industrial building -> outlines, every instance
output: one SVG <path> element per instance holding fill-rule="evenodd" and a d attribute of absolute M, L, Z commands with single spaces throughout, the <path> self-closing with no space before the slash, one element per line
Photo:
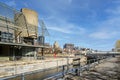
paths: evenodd
<path fill-rule="evenodd" d="M 1 3 L 0 4 L 0 11 L 1 9 L 0 14 L 0 60 L 19 60 L 23 59 L 22 60 L 30 58 L 28 59 L 36 59 L 37 54 L 37 50 L 38 48 L 42 48 L 46 47 L 43 45 L 39 45 L 36 41 L 37 41 L 39 36 L 38 33 L 38 15 L 36 11 L 25 8 L 22 8 L 21 11 L 18 11 L 13 8 L 12 8 L 5 4 Z"/>

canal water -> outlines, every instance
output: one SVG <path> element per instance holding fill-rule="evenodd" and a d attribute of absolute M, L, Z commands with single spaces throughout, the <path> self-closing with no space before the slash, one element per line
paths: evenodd
<path fill-rule="evenodd" d="M 38 72 L 30 74 L 28 74 L 24 75 L 24 80 L 42 80 L 46 78 L 50 77 L 54 75 L 59 74 L 62 72 L 63 68 L 61 67 L 58 68 L 50 69 Z M 22 80 L 23 77 L 21 76 L 23 75 L 12 78 L 6 79 L 7 80 Z"/>
<path fill-rule="evenodd" d="M 24 75 L 24 79 L 22 75 L 15 77 L 7 79 L 5 80 L 42 80 L 49 77 L 53 76 L 57 74 L 61 74 L 63 71 L 63 67 L 57 67 L 59 68 L 49 69 L 38 72 L 36 72 L 29 74 Z M 67 66 L 66 66 L 64 70 L 67 70 Z M 72 66 L 69 66 L 69 68 L 72 68 Z"/>

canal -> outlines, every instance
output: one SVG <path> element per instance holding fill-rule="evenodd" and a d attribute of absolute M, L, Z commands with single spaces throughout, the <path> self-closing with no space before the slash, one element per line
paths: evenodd
<path fill-rule="evenodd" d="M 5 79 L 6 80 L 44 80 L 44 79 L 55 75 L 60 74 L 62 75 L 63 70 L 63 66 L 60 67 L 51 69 L 44 70 L 42 71 L 38 71 L 31 73 L 23 75 L 25 76 L 21 75 L 18 75 L 18 76 Z M 67 66 L 65 66 L 64 71 L 68 70 L 67 69 Z M 74 67 L 70 66 L 69 65 L 69 69 Z M 88 60 L 90 60 L 89 57 Z M 96 58 L 91 58 L 94 59 Z M 91 61 L 90 63 L 92 63 Z"/>
<path fill-rule="evenodd" d="M 25 74 L 23 79 L 23 75 L 20 75 L 16 77 L 8 78 L 5 80 L 23 80 L 21 79 L 28 80 L 42 80 L 49 77 L 53 76 L 57 74 L 59 74 L 63 71 L 63 67 L 58 67 L 60 68 L 49 69 L 38 72 L 35 72 L 31 74 Z"/>

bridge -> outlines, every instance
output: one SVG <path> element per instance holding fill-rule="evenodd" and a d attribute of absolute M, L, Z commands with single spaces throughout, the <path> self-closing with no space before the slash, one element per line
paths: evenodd
<path fill-rule="evenodd" d="M 102 51 L 98 52 L 94 52 L 86 54 L 86 56 L 91 57 L 97 57 L 95 58 L 101 57 L 105 57 L 112 56 L 116 56 L 120 55 L 120 52 L 107 51 Z"/>

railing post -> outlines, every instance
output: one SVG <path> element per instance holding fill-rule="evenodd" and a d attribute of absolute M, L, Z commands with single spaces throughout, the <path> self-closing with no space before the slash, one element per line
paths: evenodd
<path fill-rule="evenodd" d="M 67 72 L 68 74 L 69 66 L 69 57 L 67 57 Z"/>
<path fill-rule="evenodd" d="M 58 59 L 57 61 L 57 69 L 58 67 Z"/>
<path fill-rule="evenodd" d="M 24 73 L 22 73 L 21 78 L 22 80 L 26 80 L 24 78 Z"/>
<path fill-rule="evenodd" d="M 62 71 L 63 69 L 62 73 L 63 72 L 62 74 L 64 78 L 64 73 L 65 67 L 64 64 L 62 68 L 63 68 Z"/>
<path fill-rule="evenodd" d="M 94 69 L 95 67 L 96 64 L 95 63 L 97 59 L 94 59 Z"/>
<path fill-rule="evenodd" d="M 79 71 L 79 75 L 81 76 L 81 61 L 78 63 L 80 63 L 79 67 L 80 65 L 79 69 L 80 67 Z"/>
<path fill-rule="evenodd" d="M 90 61 L 92 60 L 89 60 L 88 63 L 88 71 L 90 71 Z"/>
<path fill-rule="evenodd" d="M 73 61 L 73 65 L 72 63 L 73 67 L 74 69 L 75 67 L 75 73 L 76 75 L 80 75 L 80 58 L 74 58 Z"/>

